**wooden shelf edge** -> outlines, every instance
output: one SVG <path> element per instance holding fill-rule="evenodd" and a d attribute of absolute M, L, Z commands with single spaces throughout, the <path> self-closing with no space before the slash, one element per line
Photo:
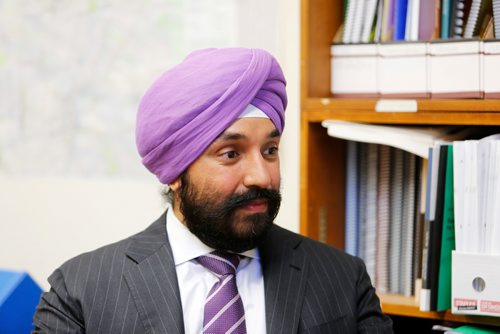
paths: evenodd
<path fill-rule="evenodd" d="M 500 100 L 461 99 L 416 99 L 419 112 L 430 112 L 434 111 L 441 112 L 462 112 L 473 113 L 477 112 L 482 113 L 487 112 L 500 113 Z M 307 97 L 302 99 L 302 109 L 309 110 L 354 110 L 375 111 L 375 105 L 379 99 L 368 99 L 370 98 L 357 99 L 322 97 L 315 98 Z"/>
<path fill-rule="evenodd" d="M 322 120 L 329 119 L 357 122 L 381 124 L 404 124 L 423 125 L 427 124 L 442 125 L 500 125 L 500 112 L 476 112 L 472 113 L 467 111 L 461 112 L 431 112 L 421 111 L 412 113 L 404 112 L 379 112 L 363 110 L 338 110 L 326 109 L 322 110 L 314 109 L 302 109 L 302 115 L 308 122 L 321 122 Z"/>
<path fill-rule="evenodd" d="M 419 310 L 419 307 L 413 296 L 411 297 L 406 297 L 401 295 L 378 293 L 381 300 L 381 305 L 384 313 L 389 315 L 421 318 L 464 323 L 471 323 L 495 326 L 500 327 L 500 317 L 477 316 L 452 314 L 450 310 L 441 312 L 432 311 L 428 312 L 423 312 Z"/>

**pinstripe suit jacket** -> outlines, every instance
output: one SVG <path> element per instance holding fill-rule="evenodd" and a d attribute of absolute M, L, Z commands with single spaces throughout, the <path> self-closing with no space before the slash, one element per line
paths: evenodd
<path fill-rule="evenodd" d="M 143 232 L 121 241 L 81 255 L 66 262 L 49 277 L 51 290 L 43 294 L 34 317 L 35 333 L 184 333 L 182 309 L 175 268 L 165 226 L 165 214 Z M 322 244 L 274 226 L 260 249 L 264 276 L 267 333 L 392 333 L 392 324 L 390 319 L 381 313 L 379 301 L 371 284 L 362 261 Z"/>

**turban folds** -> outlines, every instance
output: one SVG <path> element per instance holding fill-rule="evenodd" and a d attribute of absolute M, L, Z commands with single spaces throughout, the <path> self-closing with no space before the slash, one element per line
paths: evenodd
<path fill-rule="evenodd" d="M 250 103 L 260 109 L 271 119 L 280 134 L 284 127 L 284 113 L 287 103 L 285 87 L 286 83 L 281 69 L 275 58 L 267 52 L 259 49 L 229 48 L 226 49 L 205 49 L 193 52 L 182 62 L 166 72 L 150 87 L 141 100 L 137 116 L 136 131 L 136 142 L 143 164 L 164 184 L 170 183 L 180 176 L 226 128 L 230 126 Z"/>

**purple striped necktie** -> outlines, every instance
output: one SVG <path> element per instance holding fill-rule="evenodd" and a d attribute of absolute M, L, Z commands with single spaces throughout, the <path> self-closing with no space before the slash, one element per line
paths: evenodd
<path fill-rule="evenodd" d="M 214 285 L 207 296 L 204 309 L 203 334 L 219 334 L 223 333 L 242 334 L 246 334 L 246 329 L 243 303 L 237 289 L 235 273 L 240 261 L 239 255 L 215 251 L 207 255 L 201 256 L 196 259 L 200 264 L 214 273 L 220 279 Z"/>

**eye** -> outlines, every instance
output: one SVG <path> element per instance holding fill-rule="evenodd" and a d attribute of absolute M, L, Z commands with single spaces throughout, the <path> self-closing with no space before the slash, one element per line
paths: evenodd
<path fill-rule="evenodd" d="M 276 146 L 272 146 L 264 150 L 264 155 L 269 156 L 276 156 L 278 154 L 279 148 Z"/>
<path fill-rule="evenodd" d="M 238 152 L 234 151 L 225 151 L 227 152 L 223 152 L 220 156 L 224 158 L 230 159 L 234 159 L 238 157 L 239 156 Z"/>

